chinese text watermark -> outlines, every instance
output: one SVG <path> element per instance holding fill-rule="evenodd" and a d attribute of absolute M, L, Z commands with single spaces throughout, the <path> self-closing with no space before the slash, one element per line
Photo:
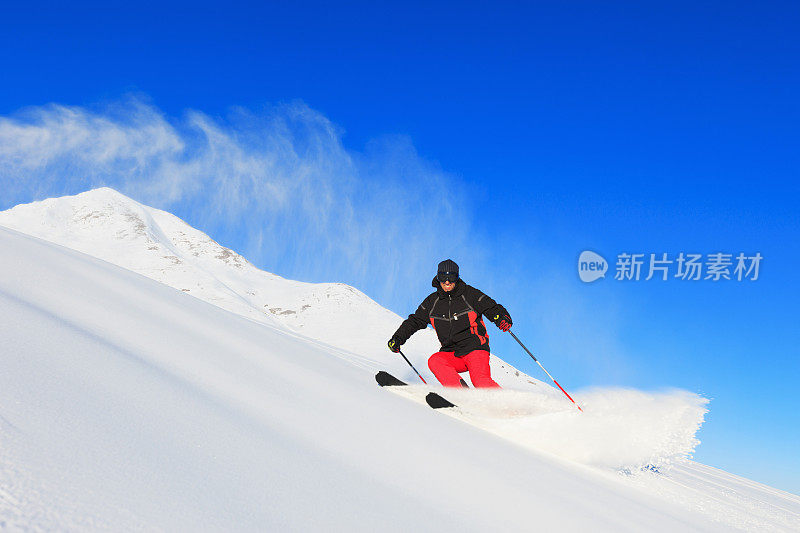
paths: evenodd
<path fill-rule="evenodd" d="M 663 281 L 674 279 L 685 281 L 756 281 L 759 276 L 759 271 L 763 256 L 758 252 L 752 255 L 717 252 L 708 254 L 690 253 L 681 252 L 671 255 L 667 253 L 636 253 L 622 252 L 616 256 L 614 279 L 620 281 L 658 280 Z M 579 276 L 582 281 L 589 282 L 605 277 L 610 265 L 596 252 L 585 251 L 580 254 L 578 265 Z"/>

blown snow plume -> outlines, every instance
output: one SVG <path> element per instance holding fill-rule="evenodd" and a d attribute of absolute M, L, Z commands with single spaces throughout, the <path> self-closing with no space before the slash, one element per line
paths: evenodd
<path fill-rule="evenodd" d="M 703 421 L 708 400 L 696 394 L 681 390 L 650 392 L 626 389 L 602 388 L 576 392 L 575 399 L 585 411 L 580 412 L 549 385 L 541 384 L 538 390 L 448 390 L 441 393 L 458 405 L 458 411 L 464 420 L 512 441 L 541 452 L 546 452 L 584 464 L 627 473 L 644 469 L 663 470 L 686 460 L 699 443 L 696 434 Z M 427 389 L 414 385 L 416 395 L 423 394 Z"/>
<path fill-rule="evenodd" d="M 624 471 L 645 468 L 664 468 L 688 457 L 700 442 L 696 437 L 707 411 L 708 400 L 694 393 L 682 390 L 648 392 L 626 389 L 593 389 L 580 395 L 586 414 L 585 419 L 578 420 L 574 417 L 558 420 L 545 420 L 525 427 L 527 441 L 538 447 L 583 463 L 608 467 Z M 541 438 L 545 434 L 559 436 L 555 440 Z"/>
<path fill-rule="evenodd" d="M 299 279 L 340 280 L 366 287 L 386 301 L 398 286 L 410 285 L 443 252 L 428 229 L 454 217 L 454 205 L 469 206 L 468 199 L 458 186 L 446 196 L 437 193 L 454 178 L 418 155 L 407 136 L 385 136 L 368 142 L 360 152 L 342 145 L 343 131 L 321 114 L 299 101 L 249 110 L 234 107 L 224 118 L 189 109 L 181 118 L 170 117 L 142 97 L 131 97 L 121 101 L 94 107 L 51 105 L 27 108 L 9 117 L 0 117 L 0 205 L 6 208 L 18 203 L 108 186 L 155 206 L 175 212 L 224 242 L 234 243 L 250 260 Z M 451 229 L 450 249 L 456 249 L 468 238 L 470 219 L 468 209 L 459 213 L 460 224 Z M 401 197 L 407 209 L 386 210 Z"/>

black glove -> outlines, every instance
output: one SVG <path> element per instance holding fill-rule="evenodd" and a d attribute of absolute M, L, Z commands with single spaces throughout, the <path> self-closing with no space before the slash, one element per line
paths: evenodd
<path fill-rule="evenodd" d="M 497 326 L 500 330 L 505 332 L 509 330 L 513 323 L 511 317 L 505 309 L 501 307 L 501 308 L 492 315 L 492 320 Z"/>
<path fill-rule="evenodd" d="M 388 346 L 391 351 L 395 353 L 401 352 L 400 351 L 400 347 L 402 344 L 397 338 L 393 336 L 388 342 Z"/>

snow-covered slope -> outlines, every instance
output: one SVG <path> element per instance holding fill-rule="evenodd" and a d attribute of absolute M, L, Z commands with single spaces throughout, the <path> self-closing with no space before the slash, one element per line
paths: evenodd
<path fill-rule="evenodd" d="M 702 420 L 704 399 L 681 391 L 654 393 L 617 390 L 576 391 L 586 413 L 580 414 L 547 384 L 511 391 L 448 391 L 465 409 L 453 418 L 376 387 L 371 375 L 381 356 L 341 348 L 304 334 L 269 311 L 260 317 L 243 307 L 233 313 L 109 263 L 0 226 L 0 529 L 333 530 L 484 530 L 643 531 L 710 530 L 793 531 L 800 529 L 800 498 L 681 458 L 695 445 L 694 434 Z M 234 261 L 208 243 L 208 286 L 224 293 L 215 283 L 222 275 L 210 256 Z M 173 246 L 179 258 L 198 257 L 179 249 L 159 221 L 160 238 L 148 221 L 151 242 Z M 137 238 L 128 233 L 133 242 L 115 249 L 120 256 L 138 248 Z M 56 235 L 64 217 L 54 213 L 49 231 Z M 234 301 L 243 285 L 222 299 Z M 275 285 L 296 283 L 275 277 Z M 189 281 L 199 271 L 184 270 Z"/>
<path fill-rule="evenodd" d="M 0 213 L 1 225 L 77 250 L 136 272 L 230 311 L 262 323 L 286 329 L 337 348 L 331 352 L 370 369 L 389 368 L 409 379 L 414 375 L 399 357 L 391 354 L 385 346 L 386 341 L 400 324 L 402 318 L 379 305 L 357 289 L 341 283 L 307 283 L 289 280 L 256 268 L 236 252 L 224 247 L 170 213 L 143 205 L 110 188 L 100 188 L 80 194 L 20 205 Z M 426 358 L 439 346 L 434 332 L 428 328 L 414 336 L 403 350 L 419 369 L 427 371 Z M 493 374 L 501 385 L 529 389 L 540 383 L 493 356 Z"/>
<path fill-rule="evenodd" d="M 0 228 L 0 291 L 2 362 L 0 389 L 3 446 L 0 515 L 4 525 L 50 528 L 139 526 L 171 529 L 272 530 L 299 529 L 351 530 L 476 529 L 527 529 L 533 516 L 544 529 L 564 524 L 572 529 L 708 528 L 702 517 L 650 499 L 616 481 L 582 468 L 537 456 L 377 388 L 368 373 L 329 356 L 325 349 L 221 310 L 112 265 Z"/>

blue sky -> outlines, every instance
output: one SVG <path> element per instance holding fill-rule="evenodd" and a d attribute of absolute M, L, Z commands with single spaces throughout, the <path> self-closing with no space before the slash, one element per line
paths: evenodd
<path fill-rule="evenodd" d="M 401 315 L 411 312 L 427 293 L 436 262 L 450 256 L 461 264 L 463 277 L 509 307 L 516 331 L 567 389 L 613 385 L 651 389 L 680 386 L 713 399 L 695 459 L 800 494 L 800 419 L 795 391 L 800 369 L 797 268 L 800 95 L 800 11 L 794 3 L 562 3 L 467 5 L 456 3 L 239 4 L 165 3 L 136 6 L 107 3 L 0 7 L 0 207 L 109 184 L 146 203 L 170 210 L 268 270 L 294 279 L 349 282 Z M 577 256 L 588 248 L 613 261 L 618 253 L 762 253 L 760 279 L 754 282 L 615 281 L 612 277 L 586 285 L 577 278 Z M 538 369 L 507 336 L 492 334 L 493 351 L 537 377 Z"/>

